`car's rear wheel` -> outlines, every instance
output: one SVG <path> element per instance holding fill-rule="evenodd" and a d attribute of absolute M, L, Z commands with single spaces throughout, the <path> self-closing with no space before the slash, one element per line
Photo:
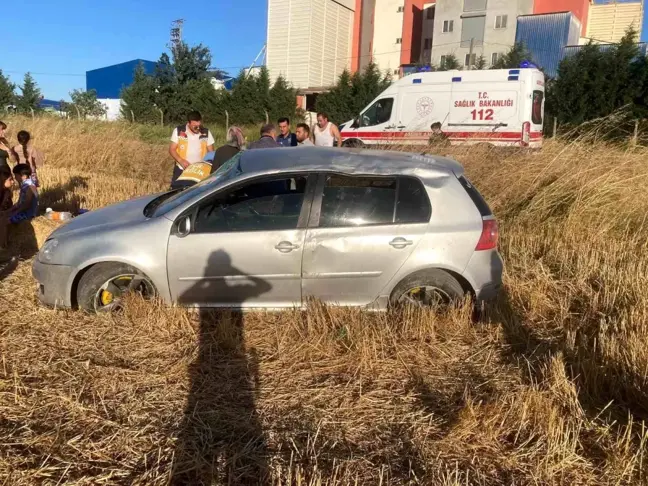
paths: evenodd
<path fill-rule="evenodd" d="M 437 269 L 431 269 L 418 272 L 406 278 L 397 285 L 391 295 L 390 302 L 393 305 L 409 305 L 419 307 L 428 307 L 441 308 L 457 304 L 464 298 L 466 293 L 458 280 L 447 272 Z"/>
<path fill-rule="evenodd" d="M 153 297 L 156 293 L 155 288 L 150 280 L 137 269 L 129 265 L 118 263 L 101 263 L 93 266 L 85 272 L 78 283 L 77 292 L 77 300 L 79 308 L 91 313 L 114 312 L 122 309 L 124 297 L 130 293 L 138 293 L 147 298 Z"/>

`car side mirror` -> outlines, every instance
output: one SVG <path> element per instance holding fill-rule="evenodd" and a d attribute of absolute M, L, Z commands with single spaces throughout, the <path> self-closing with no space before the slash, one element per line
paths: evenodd
<path fill-rule="evenodd" d="M 177 235 L 180 237 L 184 237 L 188 235 L 191 231 L 191 216 L 187 215 L 180 219 L 177 226 Z"/>
<path fill-rule="evenodd" d="M 355 118 L 352 123 L 351 128 L 355 128 L 353 129 L 359 128 L 360 124 L 359 122 L 359 118 Z"/>

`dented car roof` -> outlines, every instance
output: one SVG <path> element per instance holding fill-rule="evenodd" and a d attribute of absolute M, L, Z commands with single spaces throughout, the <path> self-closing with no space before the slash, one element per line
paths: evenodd
<path fill-rule="evenodd" d="M 245 151 L 242 155 L 240 161 L 241 170 L 245 174 L 293 171 L 327 171 L 354 174 L 368 174 L 385 175 L 424 172 L 429 175 L 437 174 L 443 177 L 453 173 L 457 176 L 463 175 L 464 170 L 460 163 L 451 159 L 437 156 L 397 151 L 373 150 L 353 148 L 333 148 L 305 146 L 306 147 L 258 149 Z"/>

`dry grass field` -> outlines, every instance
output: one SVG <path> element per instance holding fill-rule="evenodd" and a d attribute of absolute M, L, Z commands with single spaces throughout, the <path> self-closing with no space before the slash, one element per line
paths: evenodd
<path fill-rule="evenodd" d="M 646 456 L 648 400 L 648 150 L 617 147 L 600 143 L 555 141 L 535 155 L 478 148 L 442 150 L 460 160 L 501 221 L 501 250 L 506 262 L 505 290 L 496 304 L 477 322 L 467 307 L 446 315 L 408 310 L 376 314 L 311 305 L 307 312 L 232 314 L 195 313 L 132 299 L 120 315 L 93 317 L 74 311 L 56 311 L 38 307 L 30 274 L 31 233 L 12 234 L 14 247 L 25 258 L 14 272 L 0 281 L 0 485 L 180 484 L 383 485 L 521 485 L 532 484 L 617 485 L 648 483 Z M 41 172 L 43 203 L 54 208 L 77 207 L 93 208 L 165 187 L 171 168 L 163 138 L 126 125 L 86 124 L 65 121 L 9 119 L 10 129 L 26 126 L 48 158 Z M 32 224 L 39 244 L 56 224 L 41 218 Z"/>

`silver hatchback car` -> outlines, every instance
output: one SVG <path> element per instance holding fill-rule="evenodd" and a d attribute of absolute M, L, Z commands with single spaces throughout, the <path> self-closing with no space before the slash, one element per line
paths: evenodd
<path fill-rule="evenodd" d="M 408 302 L 423 306 L 455 301 L 470 293 L 477 301 L 494 298 L 501 284 L 503 265 L 497 249 L 498 225 L 484 199 L 464 176 L 462 165 L 446 158 L 370 150 L 302 147 L 245 151 L 235 156 L 203 182 L 187 189 L 134 199 L 81 215 L 54 231 L 44 244 L 32 266 L 41 302 L 49 305 L 80 308 L 94 312 L 115 310 L 127 292 L 137 291 L 147 296 L 157 295 L 167 303 L 198 307 L 273 308 L 302 307 L 311 296 L 329 304 L 384 309 L 391 303 Z"/>

